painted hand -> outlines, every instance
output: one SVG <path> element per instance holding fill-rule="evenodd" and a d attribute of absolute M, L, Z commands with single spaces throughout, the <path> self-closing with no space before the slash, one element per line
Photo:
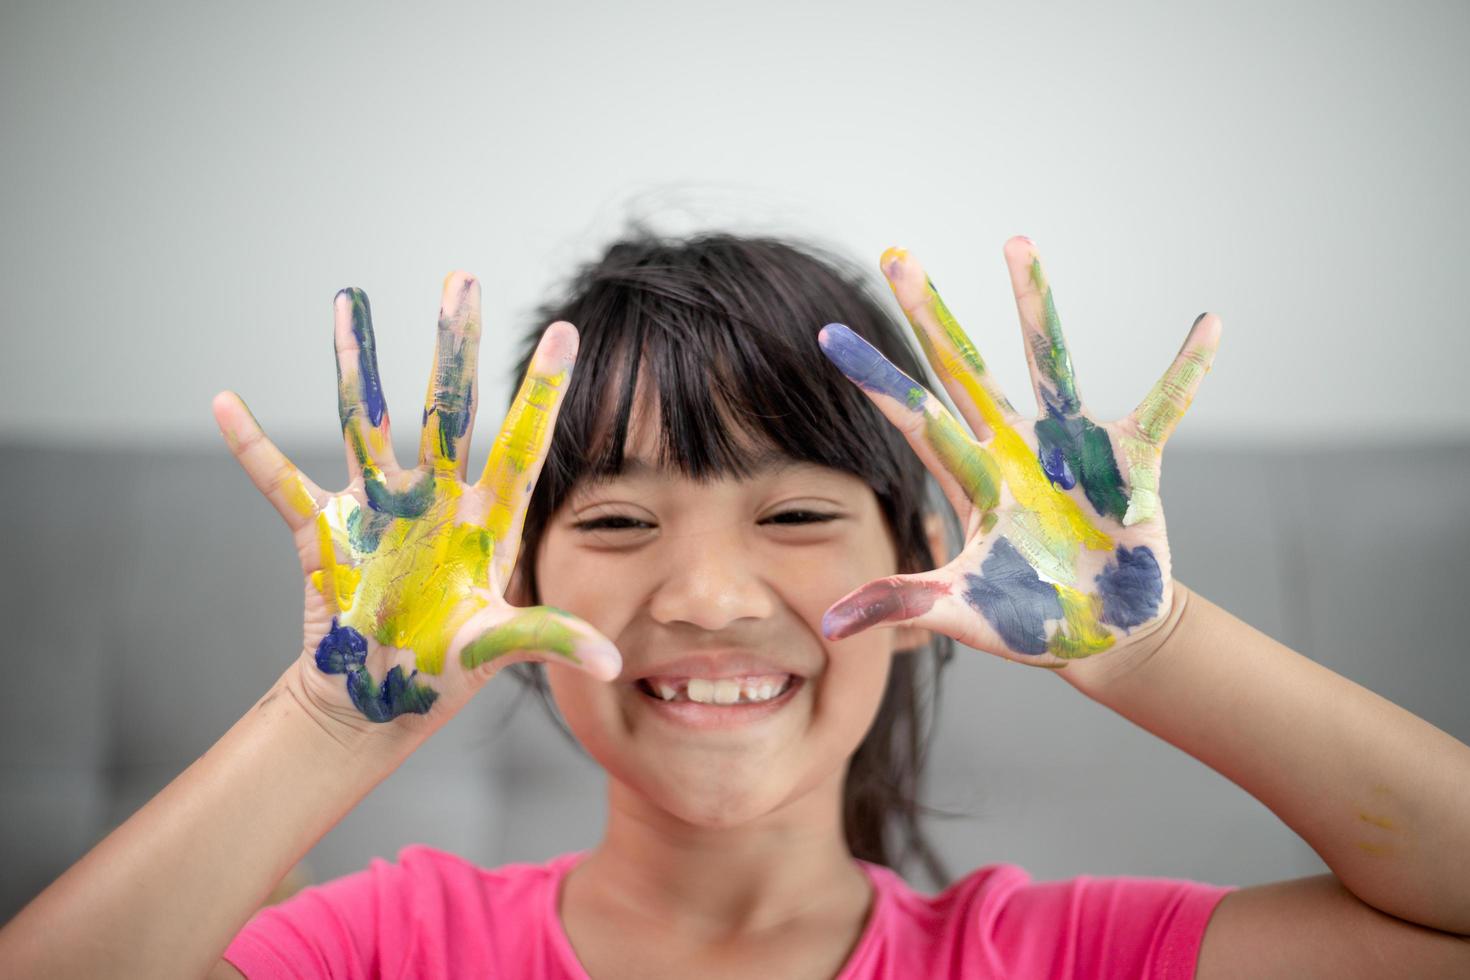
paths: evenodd
<path fill-rule="evenodd" d="M 435 361 L 425 405 L 418 466 L 403 470 L 394 458 L 367 297 L 358 289 L 341 290 L 334 303 L 339 405 L 350 479 L 344 492 L 327 494 L 301 472 L 268 440 L 239 397 L 225 391 L 214 402 L 215 417 L 236 459 L 293 530 L 305 579 L 306 617 L 302 672 L 313 700 L 341 718 L 386 722 L 403 715 L 424 715 L 439 701 L 438 715 L 453 714 L 499 667 L 517 660 L 556 658 L 606 679 L 617 675 L 622 660 L 612 643 L 583 621 L 550 607 L 514 608 L 502 598 L 519 550 L 525 509 L 545 455 L 577 349 L 577 332 L 565 321 L 547 327 L 478 482 L 466 484 L 466 459 L 476 403 L 480 307 L 479 282 L 461 272 L 445 279 Z"/>
<path fill-rule="evenodd" d="M 974 433 L 967 432 L 937 398 L 842 324 L 830 324 L 818 334 L 823 351 L 899 428 L 944 491 L 966 529 L 964 548 L 955 560 L 929 573 L 895 576 L 868 583 L 838 601 L 824 614 L 823 630 L 837 640 L 876 625 L 910 625 L 939 631 L 966 645 L 1022 663 L 1052 667 L 1127 645 L 1148 634 L 1165 619 L 1173 600 L 1171 564 L 1159 491 L 1162 449 L 1210 367 L 1220 336 L 1220 318 L 1207 313 L 1196 320 L 1171 367 L 1131 414 L 1116 422 L 1096 422 L 1082 405 L 1046 276 L 1032 241 L 1016 236 L 1005 248 L 1041 418 L 1020 418 L 916 260 L 898 248 L 883 253 L 882 267 L 931 364 Z"/>

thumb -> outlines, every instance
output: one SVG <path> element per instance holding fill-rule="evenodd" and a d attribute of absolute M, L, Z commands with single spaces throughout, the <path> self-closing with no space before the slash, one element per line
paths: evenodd
<path fill-rule="evenodd" d="M 894 575 L 872 581 L 844 596 L 830 607 L 823 616 L 822 633 L 829 640 L 841 640 L 871 628 L 913 627 L 950 637 L 966 647 L 1029 663 L 1037 663 L 1035 656 L 1017 657 L 995 626 L 973 603 L 975 587 L 972 575 L 967 579 L 962 555 L 946 566 L 924 573 Z M 1026 611 L 1006 609 L 1007 614 Z"/>
<path fill-rule="evenodd" d="M 469 671 L 495 661 L 495 670 L 512 662 L 535 661 L 555 661 L 569 663 L 602 680 L 612 681 L 622 670 L 621 656 L 613 643 L 584 621 L 562 610 L 549 606 L 519 608 L 507 605 L 497 605 L 484 610 L 467 621 L 456 636 L 455 644 L 463 643 L 459 653 L 460 663 Z"/>
<path fill-rule="evenodd" d="M 950 595 L 952 587 L 948 581 L 938 578 L 932 573 L 894 575 L 872 581 L 849 593 L 831 606 L 822 617 L 822 633 L 829 640 L 841 640 L 876 626 L 893 627 L 908 625 L 931 628 L 938 624 L 925 622 L 941 599 Z"/>

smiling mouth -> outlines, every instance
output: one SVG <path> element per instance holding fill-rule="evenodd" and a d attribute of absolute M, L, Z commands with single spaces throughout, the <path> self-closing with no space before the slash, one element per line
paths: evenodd
<path fill-rule="evenodd" d="M 639 679 L 634 686 L 647 697 L 666 703 L 694 703 L 719 707 L 763 703 L 777 699 L 790 690 L 796 679 L 793 674 L 769 674 L 714 680 L 698 678 L 652 677 Z"/>

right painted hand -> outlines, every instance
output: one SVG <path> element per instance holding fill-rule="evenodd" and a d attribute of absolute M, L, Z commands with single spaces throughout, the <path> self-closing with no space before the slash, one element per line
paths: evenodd
<path fill-rule="evenodd" d="M 480 305 L 479 283 L 456 271 L 444 281 L 435 363 L 424 411 L 418 466 L 403 470 L 394 458 L 367 297 L 354 287 L 338 292 L 334 303 L 339 402 L 350 480 L 341 493 L 328 494 L 297 469 L 267 438 L 238 395 L 223 391 L 212 402 L 216 420 L 237 461 L 292 529 L 305 579 L 305 633 L 299 673 L 310 707 L 360 730 L 363 720 L 433 729 L 458 710 L 500 667 L 516 661 L 556 659 L 609 681 L 621 671 L 621 657 L 612 642 L 581 620 L 551 607 L 514 608 L 502 598 L 519 550 L 526 506 L 545 457 L 576 354 L 578 336 L 573 325 L 560 321 L 547 327 L 477 483 L 466 483 L 466 460 L 476 404 Z"/>

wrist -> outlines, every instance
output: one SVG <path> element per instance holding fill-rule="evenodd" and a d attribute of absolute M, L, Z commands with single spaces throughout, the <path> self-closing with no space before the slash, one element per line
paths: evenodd
<path fill-rule="evenodd" d="M 1074 687 L 1096 700 L 1108 689 L 1127 679 L 1143 674 L 1147 665 L 1167 654 L 1177 644 L 1181 625 L 1186 620 L 1193 592 L 1176 579 L 1171 582 L 1171 604 L 1167 613 L 1145 634 L 1136 634 L 1127 639 L 1127 645 L 1100 653 L 1085 659 L 1073 661 L 1057 672 Z"/>
<path fill-rule="evenodd" d="M 438 725 L 428 725 L 422 716 L 402 717 L 386 723 L 372 722 L 349 707 L 324 701 L 314 677 L 308 676 L 307 671 L 314 670 L 304 659 L 299 659 L 285 671 L 272 688 L 256 705 L 256 709 L 265 712 L 277 711 L 304 728 L 309 739 L 319 744 L 321 751 L 329 755 L 339 754 L 356 762 L 380 759 L 394 766 L 421 744 Z"/>

